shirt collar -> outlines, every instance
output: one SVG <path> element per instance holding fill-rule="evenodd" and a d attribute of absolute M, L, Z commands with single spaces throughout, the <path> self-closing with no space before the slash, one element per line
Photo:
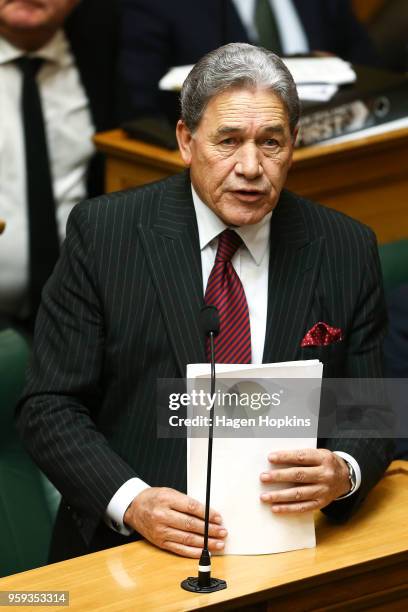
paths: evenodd
<path fill-rule="evenodd" d="M 257 224 L 242 226 L 237 228 L 233 228 L 242 239 L 250 254 L 259 267 L 269 246 L 270 234 L 270 222 L 273 210 Z M 201 251 L 223 231 L 228 227 L 200 198 L 192 185 L 191 185 L 193 201 L 197 219 L 199 235 L 200 249 Z"/>
<path fill-rule="evenodd" d="M 45 46 L 32 53 L 28 53 L 14 46 L 4 38 L 0 36 L 0 65 L 3 64 L 9 63 L 25 55 L 32 57 L 39 57 L 63 66 L 69 62 L 69 58 L 67 52 L 69 46 L 65 35 L 62 29 L 59 29 Z"/>

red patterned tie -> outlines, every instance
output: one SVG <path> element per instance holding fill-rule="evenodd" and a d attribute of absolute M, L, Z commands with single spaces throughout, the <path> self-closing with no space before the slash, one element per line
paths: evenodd
<path fill-rule="evenodd" d="M 214 265 L 209 277 L 204 300 L 206 304 L 215 306 L 218 310 L 220 318 L 220 332 L 215 339 L 215 358 L 217 363 L 251 363 L 251 338 L 248 305 L 242 284 L 232 265 L 231 260 L 237 250 L 243 243 L 241 238 L 233 230 L 227 229 L 220 234 L 217 252 Z M 209 342 L 207 339 L 206 350 L 208 360 L 210 360 Z"/>

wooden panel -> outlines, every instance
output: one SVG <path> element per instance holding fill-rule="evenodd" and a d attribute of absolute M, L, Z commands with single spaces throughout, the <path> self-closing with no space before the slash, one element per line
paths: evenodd
<path fill-rule="evenodd" d="M 377 137 L 340 145 L 307 149 L 295 152 L 295 162 L 287 183 L 288 188 L 299 194 L 343 212 L 359 220 L 373 228 L 380 243 L 385 243 L 408 236 L 408 130 L 402 130 L 391 134 L 382 134 Z"/>
<path fill-rule="evenodd" d="M 371 187 L 357 188 L 352 191 L 344 192 L 341 196 L 335 195 L 331 197 L 326 196 L 321 200 L 324 204 L 341 211 L 363 222 L 373 229 L 380 244 L 391 242 L 408 237 L 408 184 L 406 180 L 402 180 L 397 184 L 386 183 Z"/>
<path fill-rule="evenodd" d="M 139 186 L 161 179 L 175 173 L 172 171 L 168 171 L 140 162 L 136 167 L 134 162 L 122 159 L 108 158 L 106 166 L 105 185 L 106 192 L 112 192 Z M 182 170 L 181 166 L 178 171 Z"/>
<path fill-rule="evenodd" d="M 94 138 L 94 142 L 99 150 L 104 152 L 109 156 L 115 156 L 135 162 L 143 162 L 158 168 L 165 169 L 175 172 L 183 165 L 178 151 L 172 151 L 136 140 L 126 136 L 123 130 L 118 129 L 97 134 Z"/>
<path fill-rule="evenodd" d="M 382 602 L 404 602 L 408 609 L 407 559 L 388 567 L 376 569 L 371 571 L 369 565 L 363 568 L 363 572 L 359 567 L 353 568 L 353 574 L 344 575 L 341 579 L 330 581 L 312 588 L 308 588 L 302 597 L 302 612 L 315 612 L 319 610 L 329 612 L 351 612 L 363 610 L 372 610 L 377 605 L 382 605 Z M 273 599 L 267 612 L 291 612 L 296 608 L 296 604 L 299 600 L 299 593 Z M 373 583 L 378 584 L 377 588 L 373 589 Z"/>

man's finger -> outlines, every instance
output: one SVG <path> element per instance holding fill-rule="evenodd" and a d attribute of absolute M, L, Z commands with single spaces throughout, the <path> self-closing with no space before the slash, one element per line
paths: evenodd
<path fill-rule="evenodd" d="M 310 467 L 308 466 L 304 468 L 300 467 L 294 467 L 281 469 L 277 469 L 262 473 L 260 477 L 262 482 L 267 483 L 295 483 L 293 484 L 311 483 L 320 482 L 322 475 L 322 471 L 320 467 Z"/>
<path fill-rule="evenodd" d="M 163 543 L 166 545 L 171 542 L 183 545 L 190 548 L 198 548 L 202 549 L 204 545 L 204 540 L 203 536 L 175 529 L 169 529 L 166 535 L 166 539 Z M 223 551 L 225 544 L 221 541 L 214 538 L 208 538 L 208 547 L 210 551 Z"/>
<path fill-rule="evenodd" d="M 202 503 L 184 494 L 175 491 L 176 495 L 172 497 L 169 504 L 171 508 L 180 512 L 204 519 L 205 515 L 205 507 Z M 214 523 L 221 523 L 222 520 L 220 514 L 214 510 L 210 508 L 209 516 L 209 520 Z"/>
<path fill-rule="evenodd" d="M 303 502 L 299 503 L 279 504 L 274 504 L 270 507 L 273 513 L 289 514 L 310 512 L 321 508 L 325 505 L 316 500 L 310 500 Z"/>
<path fill-rule="evenodd" d="M 201 535 L 204 534 L 205 523 L 203 519 L 200 519 L 184 513 L 172 510 L 169 510 L 166 519 L 166 524 L 171 527 L 186 532 L 196 533 Z M 225 528 L 219 525 L 209 522 L 209 536 L 217 538 L 218 537 L 222 538 L 226 536 L 227 533 Z"/>
<path fill-rule="evenodd" d="M 285 504 L 289 502 L 296 502 L 298 503 L 306 501 L 315 501 L 322 498 L 322 491 L 320 487 L 316 486 L 301 486 L 297 487 L 291 487 L 287 489 L 275 491 L 266 492 L 261 495 L 261 499 L 262 501 L 274 504 L 281 503 Z"/>
<path fill-rule="evenodd" d="M 268 456 L 268 460 L 273 464 L 281 464 L 304 465 L 312 465 L 316 466 L 322 464 L 322 456 L 320 450 L 316 449 L 297 449 L 299 450 L 287 451 L 277 451 L 272 453 Z"/>
<path fill-rule="evenodd" d="M 189 547 L 179 543 L 169 541 L 162 544 L 161 548 L 169 551 L 181 556 L 189 558 L 194 558 L 199 559 L 201 555 L 202 551 L 202 547 Z"/>

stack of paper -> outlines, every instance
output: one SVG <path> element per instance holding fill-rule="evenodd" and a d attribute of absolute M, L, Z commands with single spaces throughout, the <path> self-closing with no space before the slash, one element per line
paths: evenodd
<path fill-rule="evenodd" d="M 220 512 L 228 532 L 225 550 L 225 554 L 263 554 L 315 547 L 315 534 L 313 513 L 293 515 L 277 515 L 272 513 L 270 505 L 260 500 L 261 493 L 277 486 L 261 484 L 260 473 L 271 470 L 271 465 L 267 459 L 270 452 L 278 450 L 289 450 L 301 448 L 315 448 L 317 440 L 317 425 L 310 438 L 268 438 L 238 437 L 228 438 L 214 437 L 213 453 L 211 497 L 211 507 Z M 308 378 L 317 379 L 320 388 L 323 366 L 319 361 L 311 361 L 256 365 L 217 365 L 217 380 L 274 379 L 282 380 Z M 205 503 L 206 473 L 208 439 L 190 437 L 188 441 L 188 495 Z M 209 364 L 194 364 L 188 366 L 187 371 L 190 386 L 200 384 L 200 379 L 209 379 Z M 318 405 L 314 408 L 318 415 Z"/>
<path fill-rule="evenodd" d="M 298 87 L 299 98 L 307 100 L 326 101 L 332 97 L 338 90 L 338 86 L 356 81 L 356 74 L 350 64 L 339 58 L 335 57 L 318 57 L 316 58 L 282 58 L 291 73 Z M 162 78 L 159 83 L 159 89 L 170 91 L 180 91 L 183 84 L 193 65 L 181 66 L 171 68 Z"/>
<path fill-rule="evenodd" d="M 337 57 L 319 57 L 315 58 L 283 58 L 283 61 L 291 73 L 297 85 L 323 83 L 327 84 L 340 85 L 354 82 L 356 79 L 356 74 L 351 65 L 347 62 Z"/>

